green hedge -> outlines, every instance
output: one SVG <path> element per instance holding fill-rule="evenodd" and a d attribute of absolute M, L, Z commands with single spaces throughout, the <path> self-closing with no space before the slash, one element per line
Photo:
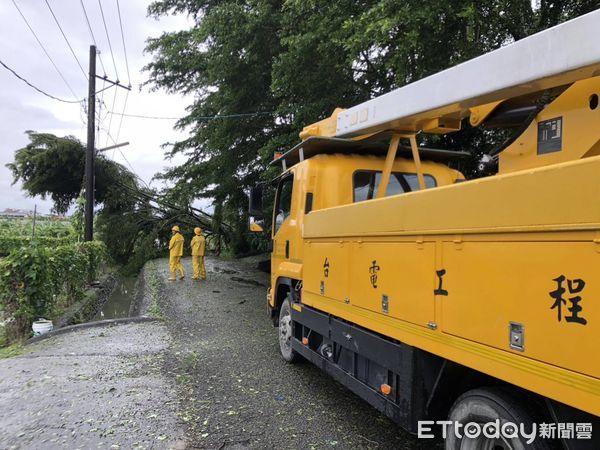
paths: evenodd
<path fill-rule="evenodd" d="M 68 220 L 51 220 L 38 218 L 36 222 L 35 231 L 36 236 L 59 237 L 65 237 L 74 234 L 74 228 Z M 31 218 L 24 219 L 0 219 L 0 235 L 16 235 L 31 236 L 33 229 L 33 223 Z"/>
<path fill-rule="evenodd" d="M 74 237 L 61 237 L 37 236 L 33 239 L 29 236 L 12 236 L 0 235 L 0 257 L 9 255 L 13 250 L 17 250 L 31 245 L 32 243 L 40 246 L 51 247 L 55 247 L 72 243 Z"/>
<path fill-rule="evenodd" d="M 81 298 L 85 290 L 97 276 L 101 265 L 105 260 L 106 251 L 104 244 L 98 241 L 54 246 L 44 246 L 38 241 L 32 245 L 20 247 L 10 252 L 8 256 L 0 260 L 0 319 L 4 324 L 4 341 L 12 341 L 29 336 L 33 319 L 40 317 L 52 318 Z"/>

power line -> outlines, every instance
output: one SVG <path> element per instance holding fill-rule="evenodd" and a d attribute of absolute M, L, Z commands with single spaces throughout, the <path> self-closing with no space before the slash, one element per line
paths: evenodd
<path fill-rule="evenodd" d="M 101 117 L 102 111 L 102 102 L 97 102 L 97 107 L 95 111 L 95 115 L 97 119 L 96 128 L 96 135 L 95 137 L 96 141 L 100 141 L 100 124 L 102 121 Z"/>
<path fill-rule="evenodd" d="M 101 94 L 99 101 L 100 105 L 106 107 L 105 109 L 108 111 L 108 109 L 106 106 L 104 102 L 104 97 L 106 81 L 103 79 Z M 99 118 L 100 121 L 103 119 Z M 99 109 L 101 110 L 101 106 Z"/>
<path fill-rule="evenodd" d="M 193 119 L 198 120 L 207 120 L 224 119 L 239 118 L 272 115 L 277 114 L 274 112 L 264 112 L 260 111 L 260 112 L 245 113 L 225 115 L 203 116 L 194 116 Z M 120 113 L 112 111 L 108 111 L 109 114 L 119 115 L 121 116 L 137 118 L 145 119 L 160 120 L 179 120 L 183 118 L 181 117 L 153 116 L 149 116 L 136 114 L 130 114 Z"/>
<path fill-rule="evenodd" d="M 128 81 L 129 86 L 131 86 L 131 82 L 130 75 L 128 60 L 124 36 L 123 27 L 120 8 L 119 1 L 120 0 L 116 0 L 118 15 L 121 34 L 124 53 L 125 58 Z"/>
<path fill-rule="evenodd" d="M 132 174 L 139 180 L 149 189 L 150 189 L 150 187 L 148 183 L 139 176 L 121 149 L 121 148 L 116 147 L 116 151 L 117 149 L 131 170 Z M 114 151 L 113 153 L 113 160 L 114 158 Z"/>
<path fill-rule="evenodd" d="M 116 63 L 114 57 L 114 55 L 110 38 L 105 19 L 104 12 L 102 7 L 101 0 L 98 0 L 99 8 L 100 6 L 101 15 L 109 46 L 114 67 L 117 80 L 118 83 L 119 79 Z"/>
<path fill-rule="evenodd" d="M 104 126 L 100 125 L 105 123 L 99 119 L 99 125 L 102 131 L 103 131 L 107 134 L 107 138 L 106 142 L 108 145 L 108 142 L 109 138 L 112 142 L 112 143 L 116 145 L 117 143 L 116 141 L 107 129 Z"/>
<path fill-rule="evenodd" d="M 98 47 L 97 44 L 93 30 L 91 26 L 83 0 L 80 0 L 80 2 L 87 24 L 90 35 L 95 46 Z M 105 78 L 107 74 L 107 73 L 100 54 L 98 53 L 98 57 L 104 73 Z"/>
<path fill-rule="evenodd" d="M 116 141 L 110 133 L 106 126 L 105 121 L 106 117 L 102 118 L 99 112 L 100 111 L 96 111 L 97 125 L 100 130 L 102 130 L 102 132 L 106 133 L 106 141 L 105 145 L 107 145 L 109 139 L 114 143 L 112 144 L 116 144 Z M 96 142 L 100 143 L 100 133 L 99 131 L 96 137 Z"/>
<path fill-rule="evenodd" d="M 115 147 L 113 151 L 112 159 L 114 162 L 115 152 L 117 149 L 121 155 L 134 176 L 139 180 L 149 189 L 151 189 L 148 183 L 137 174 L 137 173 L 125 155 L 114 139 L 109 135 L 111 139 L 115 145 Z"/>
<path fill-rule="evenodd" d="M 151 187 L 137 174 L 130 162 L 128 160 L 123 152 L 119 147 L 118 150 L 121 155 L 124 159 L 134 175 L 144 184 L 149 188 Z"/>
<path fill-rule="evenodd" d="M 127 90 L 126 95 L 124 102 L 123 111 L 121 115 L 117 132 L 117 142 L 119 139 L 121 128 L 123 121 L 127 103 L 128 99 L 129 91 L 128 92 Z"/>
<path fill-rule="evenodd" d="M 71 86 L 66 79 L 50 55 L 33 29 L 17 4 L 14 0 L 12 2 L 38 43 L 47 57 L 50 61 L 57 72 L 63 81 L 71 92 L 75 98 L 78 98 Z"/>
<path fill-rule="evenodd" d="M 106 118 L 101 116 L 101 106 L 95 112 L 95 116 L 97 120 L 96 124 L 97 126 L 96 142 L 100 142 L 100 130 L 105 133 L 109 136 L 113 143 L 116 143 L 115 139 L 110 135 L 108 131 L 104 125 L 104 121 Z M 87 103 L 85 99 L 82 101 L 82 105 L 80 113 L 83 112 L 83 114 L 87 116 Z M 106 107 L 106 104 L 100 99 L 100 103 Z M 87 118 L 84 122 L 85 123 L 87 122 Z"/>
<path fill-rule="evenodd" d="M 83 68 L 70 43 L 60 24 L 49 3 L 48 0 L 44 0 L 49 9 L 62 35 L 77 63 L 83 74 L 87 81 L 88 77 L 88 76 Z"/>
<path fill-rule="evenodd" d="M 108 131 L 108 135 L 107 137 L 105 146 L 109 145 L 108 144 L 108 136 L 110 136 L 110 129 L 111 131 L 113 116 L 115 115 L 111 115 L 109 120 Z M 112 107 L 114 108 L 115 104 L 116 106 L 116 101 L 118 89 L 115 86 L 114 90 L 115 88 L 113 99 Z"/>
<path fill-rule="evenodd" d="M 50 98 L 61 102 L 68 103 L 80 103 L 84 100 L 76 100 L 72 101 L 63 99 L 52 95 L 44 91 L 31 83 L 16 72 L 8 66 L 0 59 L 0 64 L 6 69 L 11 72 L 14 76 L 18 78 L 24 82 L 29 86 L 37 91 L 42 94 Z"/>

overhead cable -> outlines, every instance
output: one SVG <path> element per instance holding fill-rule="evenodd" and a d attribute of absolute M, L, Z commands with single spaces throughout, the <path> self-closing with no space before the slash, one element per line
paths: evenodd
<path fill-rule="evenodd" d="M 110 136 L 110 131 L 112 127 L 112 122 L 114 114 L 113 116 L 111 113 L 109 120 L 108 130 L 108 134 L 105 146 L 108 146 L 108 136 Z M 118 90 L 116 87 L 114 90 L 114 94 L 113 98 L 112 107 L 114 108 L 115 104 L 116 106 L 116 101 Z"/>
<path fill-rule="evenodd" d="M 84 100 L 68 100 L 57 97 L 48 93 L 34 85 L 26 79 L 18 74 L 18 73 L 8 66 L 0 59 L 0 64 L 6 69 L 12 73 L 13 75 L 21 80 L 29 86 L 37 91 L 42 94 L 50 98 L 61 102 L 68 103 L 80 103 Z"/>
<path fill-rule="evenodd" d="M 260 116 L 273 115 L 277 112 L 268 112 L 258 111 L 260 112 L 244 113 L 224 115 L 204 116 L 192 116 L 193 119 L 198 120 L 205 120 L 226 119 L 239 118 Z M 143 119 L 162 120 L 179 120 L 183 118 L 181 117 L 155 116 L 151 116 L 136 114 L 129 114 L 116 112 L 112 111 L 108 111 L 109 114 L 119 115 L 121 116 L 137 118 Z"/>
<path fill-rule="evenodd" d="M 138 175 L 129 161 L 126 157 L 122 150 L 118 147 L 117 149 L 123 158 L 126 162 L 134 176 L 139 180 L 149 189 L 151 189 L 148 183 Z"/>
<path fill-rule="evenodd" d="M 45 2 L 53 17 L 66 43 L 77 63 L 83 74 L 87 81 L 88 77 L 88 76 L 75 53 L 72 47 L 57 18 L 48 1 L 49 0 L 45 0 Z"/>
<path fill-rule="evenodd" d="M 117 135 L 116 136 L 118 142 L 120 134 L 120 133 L 123 121 L 128 99 L 129 91 L 127 91 L 126 94 L 123 107 L 123 111 L 120 117 L 119 123 L 117 131 Z"/>
<path fill-rule="evenodd" d="M 63 81 L 71 92 L 75 98 L 78 98 L 71 86 L 66 79 L 40 40 L 30 24 L 17 4 L 14 0 L 12 2 L 36 40 L 51 63 Z"/>
<path fill-rule="evenodd" d="M 129 66 L 126 48 L 124 35 L 123 26 L 120 8 L 119 0 L 116 0 L 118 15 L 121 34 L 124 54 L 126 65 L 127 74 L 128 78 L 128 82 L 129 86 L 131 86 L 131 82 L 130 75 Z"/>
<path fill-rule="evenodd" d="M 86 21 L 90 35 L 95 46 L 98 48 L 98 47 L 93 30 L 91 26 L 83 0 L 80 0 L 80 2 Z M 98 50 L 98 56 L 105 78 L 107 74 L 100 52 Z"/>
<path fill-rule="evenodd" d="M 110 50 L 116 77 L 118 83 L 119 79 L 118 72 L 115 60 L 111 42 L 106 22 L 101 0 L 97 0 L 100 8 L 101 14 L 102 19 Z"/>

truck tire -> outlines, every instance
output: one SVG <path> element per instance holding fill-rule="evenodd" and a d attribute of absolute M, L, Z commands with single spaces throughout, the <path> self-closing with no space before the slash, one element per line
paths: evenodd
<path fill-rule="evenodd" d="M 279 316 L 279 342 L 281 355 L 287 362 L 292 363 L 298 360 L 299 356 L 292 348 L 292 333 L 291 310 L 289 295 L 281 306 Z"/>
<path fill-rule="evenodd" d="M 493 432 L 489 429 L 487 438 L 482 431 L 475 437 L 465 437 L 465 425 L 469 423 L 479 424 L 480 428 L 487 423 L 498 421 L 500 427 L 509 422 L 513 423 L 520 427 L 522 423 L 526 434 L 531 434 L 533 424 L 544 422 L 533 410 L 515 396 L 500 388 L 480 388 L 466 392 L 458 398 L 452 407 L 448 419 L 451 423 L 448 427 L 445 442 L 445 450 L 503 450 L 507 449 L 516 450 L 532 449 L 537 450 L 548 450 L 556 448 L 554 441 L 540 438 L 538 433 L 533 442 L 528 443 L 526 438 L 520 433 L 514 433 L 519 435 L 513 436 L 512 430 L 508 434 L 512 437 L 506 438 L 500 436 L 489 437 Z M 461 422 L 462 426 L 459 430 L 461 437 L 457 436 L 455 432 L 455 422 Z M 475 424 L 471 429 L 473 435 L 477 427 Z"/>

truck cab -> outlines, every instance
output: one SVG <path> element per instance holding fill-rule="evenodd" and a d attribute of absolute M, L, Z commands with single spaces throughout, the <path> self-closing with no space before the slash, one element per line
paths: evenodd
<path fill-rule="evenodd" d="M 294 164 L 275 179 L 276 189 L 272 226 L 273 251 L 271 257 L 271 287 L 268 297 L 268 303 L 272 318 L 276 321 L 279 314 L 279 308 L 288 295 L 296 295 L 296 288 L 303 278 L 304 255 L 303 228 L 305 217 L 313 211 L 376 199 L 380 187 L 385 161 L 386 144 L 378 140 L 374 142 L 368 140 L 357 145 L 356 141 L 342 142 L 319 138 L 310 138 L 302 144 L 302 161 L 298 155 L 300 148 L 294 148 L 281 158 Z M 421 168 L 427 189 L 454 184 L 465 179 L 462 173 L 444 164 L 467 155 L 463 153 L 421 148 L 422 159 Z M 406 155 L 408 147 L 401 147 L 400 157 L 394 160 L 391 174 L 384 197 L 402 195 L 419 189 L 416 163 Z M 365 155 L 364 148 L 369 148 Z"/>

